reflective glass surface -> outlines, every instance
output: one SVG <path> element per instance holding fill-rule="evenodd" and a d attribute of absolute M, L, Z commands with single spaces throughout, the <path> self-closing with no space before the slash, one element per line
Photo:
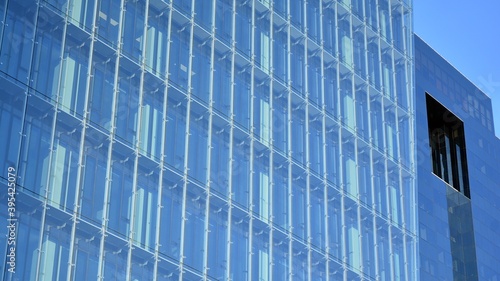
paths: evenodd
<path fill-rule="evenodd" d="M 498 202 L 500 194 L 500 177 L 498 171 L 498 162 L 500 158 L 500 141 L 494 134 L 492 116 L 491 100 L 421 39 L 415 36 L 415 67 L 417 138 L 417 173 L 418 177 L 419 225 L 420 276 L 421 280 L 494 280 L 500 277 L 498 252 L 500 246 L 498 242 Z M 461 161 L 467 161 L 465 173 L 459 173 L 458 165 L 465 166 L 457 160 L 454 167 L 455 179 L 460 180 L 468 171 L 469 191 L 463 190 L 464 182 L 454 182 L 439 169 L 433 169 L 431 142 L 428 135 L 438 132 L 429 128 L 427 114 L 434 114 L 435 120 L 450 122 L 457 118 L 463 123 L 463 132 L 465 141 L 459 144 L 467 147 L 451 154 Z M 439 115 L 433 106 L 426 105 L 426 95 L 448 110 Z M 452 161 L 445 161 L 441 166 L 448 165 Z M 466 153 L 466 158 L 458 154 L 462 152 Z M 451 129 L 456 130 L 460 127 L 455 126 Z"/>
<path fill-rule="evenodd" d="M 0 0 L 0 129 L 0 158 L 2 189 L 9 184 L 8 167 L 16 170 L 16 273 L 10 273 L 7 255 L 0 256 L 0 280 L 278 280 L 417 280 L 416 167 L 414 148 L 413 53 L 411 1 L 393 0 L 364 1 L 206 0 Z M 1 192 L 0 197 L 0 253 L 8 253 L 8 245 L 8 194 Z"/>

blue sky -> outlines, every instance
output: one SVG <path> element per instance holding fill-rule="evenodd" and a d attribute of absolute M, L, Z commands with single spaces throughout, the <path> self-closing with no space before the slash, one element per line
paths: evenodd
<path fill-rule="evenodd" d="M 500 0 L 469 1 L 463 0 L 414 0 L 414 30 L 418 35 L 477 86 L 483 90 L 492 100 L 493 111 L 496 135 L 500 137 Z"/>

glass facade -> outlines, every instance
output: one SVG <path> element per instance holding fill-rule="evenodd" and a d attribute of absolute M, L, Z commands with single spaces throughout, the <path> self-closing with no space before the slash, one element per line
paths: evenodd
<path fill-rule="evenodd" d="M 500 198 L 500 180 L 498 165 L 500 158 L 500 141 L 494 134 L 491 102 L 489 98 L 447 62 L 421 39 L 415 35 L 415 69 L 417 137 L 417 164 L 418 196 L 420 276 L 421 280 L 498 280 L 500 276 L 498 252 L 500 248 L 498 241 L 498 229 L 500 222 L 498 215 L 498 202 Z"/>
<path fill-rule="evenodd" d="M 415 110 L 413 93 L 413 48 L 411 0 L 210 0 L 0 0 L 0 162 L 2 189 L 16 182 L 15 205 L 10 204 L 10 193 L 0 192 L 0 280 L 417 280 L 419 275 L 416 203 Z M 11 247 L 15 246 L 15 274 L 11 270 Z M 11 210 L 16 220 L 10 228 Z"/>

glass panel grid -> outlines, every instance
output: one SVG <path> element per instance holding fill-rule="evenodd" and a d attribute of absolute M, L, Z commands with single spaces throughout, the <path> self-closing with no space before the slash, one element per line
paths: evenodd
<path fill-rule="evenodd" d="M 0 65 L 2 80 L 1 128 L 18 133 L 19 139 L 5 140 L 5 146 L 19 148 L 11 153 L 2 148 L 0 157 L 20 169 L 22 193 L 33 197 L 34 206 L 46 206 L 30 219 L 28 210 L 20 210 L 19 243 L 30 244 L 22 250 L 25 272 L 21 279 L 28 280 L 41 276 L 96 279 L 96 275 L 115 281 L 130 276 L 137 279 L 277 280 L 296 279 L 317 280 L 356 279 L 413 280 L 417 271 L 405 271 L 403 265 L 416 269 L 416 251 L 404 250 L 415 245 L 416 230 L 408 220 L 415 217 L 414 162 L 411 139 L 414 126 L 410 53 L 411 17 L 408 3 L 399 1 L 239 1 L 157 0 L 47 1 L 47 6 L 32 0 L 21 1 L 7 0 L 6 9 L 0 10 L 6 23 L 2 31 Z M 65 211 L 66 224 L 39 216 L 51 209 Z M 12 119 L 12 125 L 3 122 L 5 115 Z M 45 250 L 43 254 L 33 250 L 37 246 Z M 76 214 L 71 220 L 66 213 Z"/>

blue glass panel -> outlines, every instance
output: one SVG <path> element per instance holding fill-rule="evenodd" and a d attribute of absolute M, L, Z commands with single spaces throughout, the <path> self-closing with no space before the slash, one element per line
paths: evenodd
<path fill-rule="evenodd" d="M 211 69 L 210 58 L 211 54 L 210 45 L 210 39 L 200 39 L 196 38 L 194 41 L 193 54 L 192 65 L 191 78 L 191 82 L 192 94 L 197 98 L 201 100 L 207 105 L 209 101 L 209 96 L 211 91 L 210 86 Z"/>
<path fill-rule="evenodd" d="M 289 6 L 290 18 L 291 23 L 296 26 L 299 30 L 302 30 L 304 22 L 304 1 L 302 0 L 296 0 L 294 3 Z"/>
<path fill-rule="evenodd" d="M 233 280 L 248 280 L 248 262 L 249 244 L 248 221 L 238 215 L 232 216 L 231 239 L 232 243 L 230 257 L 230 278 Z"/>
<path fill-rule="evenodd" d="M 134 158 L 132 151 L 118 144 L 113 146 L 112 165 L 112 180 L 109 193 L 109 198 L 114 198 L 109 203 L 107 218 L 109 223 L 107 227 L 116 232 L 128 238 L 129 234 L 132 212 L 131 208 L 132 204 L 133 177 L 134 173 Z"/>
<path fill-rule="evenodd" d="M 212 132 L 211 155 L 211 169 L 210 173 L 211 189 L 214 191 L 219 193 L 227 198 L 228 194 L 229 178 L 229 139 L 230 141 L 228 126 L 218 126 L 213 123 Z"/>
<path fill-rule="evenodd" d="M 273 110 L 272 109 L 273 119 L 272 123 L 273 137 L 273 144 L 275 148 L 283 153 L 288 154 L 289 145 L 288 138 L 289 127 L 288 116 L 288 105 L 287 92 L 283 93 L 274 93 Z"/>
<path fill-rule="evenodd" d="M 323 34 L 324 46 L 325 50 L 331 54 L 331 55 L 336 56 L 336 30 L 337 30 L 335 17 L 336 14 L 333 8 L 335 5 L 329 5 L 329 7 L 323 10 L 324 15 L 323 18 Z"/>
<path fill-rule="evenodd" d="M 205 201 L 198 192 L 193 190 L 194 194 L 190 192 L 189 189 L 198 189 L 192 185 L 188 185 L 188 192 L 186 200 L 185 222 L 184 239 L 184 261 L 186 265 L 199 271 L 203 270 L 204 245 L 205 225 Z"/>
<path fill-rule="evenodd" d="M 356 98 L 356 104 L 355 102 L 356 108 L 356 131 L 360 137 L 364 139 L 365 141 L 369 141 L 369 132 L 370 134 L 368 117 L 369 115 L 367 94 L 363 88 L 357 90 L 355 94 Z"/>
<path fill-rule="evenodd" d="M 323 132 L 320 121 L 315 119 L 321 118 L 321 116 L 317 116 L 313 118 L 311 116 L 309 119 L 310 124 L 309 125 L 309 165 L 310 169 L 321 176 L 323 176 L 324 172 L 323 149 L 324 145 L 323 144 Z M 316 120 L 314 122 L 311 120 Z"/>
<path fill-rule="evenodd" d="M 170 47 L 169 82 L 174 84 L 184 89 L 187 89 L 188 83 L 189 52 L 189 29 L 184 29 L 180 26 L 174 24 L 172 27 Z"/>
<path fill-rule="evenodd" d="M 0 140 L 0 168 L 3 171 L 7 171 L 8 167 L 17 167 L 18 158 L 21 140 L 23 109 L 25 106 L 26 96 L 21 92 L 22 88 L 7 87 L 11 84 L 2 78 L 0 78 L 0 83 L 4 86 L 0 90 L 0 131 L 4 132 L 4 136 Z"/>
<path fill-rule="evenodd" d="M 175 7 L 190 17 L 191 13 L 192 0 L 173 0 L 173 3 Z"/>
<path fill-rule="evenodd" d="M 321 30 L 320 25 L 320 6 L 319 8 L 320 1 L 308 1 L 307 4 L 307 35 L 312 39 L 318 43 L 320 43 L 320 34 Z"/>
<path fill-rule="evenodd" d="M 180 242 L 182 215 L 182 189 L 184 185 L 181 177 L 167 171 L 162 180 L 162 189 L 160 223 L 159 254 L 162 256 L 166 256 L 175 259 L 179 259 L 180 251 Z"/>
<path fill-rule="evenodd" d="M 132 251 L 131 267 L 130 278 L 133 280 L 150 280 L 154 279 L 154 255 L 145 251 L 137 248 Z"/>
<path fill-rule="evenodd" d="M 71 238 L 71 225 L 66 223 L 65 219 L 69 218 L 68 216 L 56 211 L 51 212 L 49 211 L 45 218 L 44 237 L 42 242 L 42 246 L 38 274 L 38 278 L 55 281 L 58 280 L 64 276 L 68 276 L 68 271 L 70 268 L 66 266 L 69 262 L 69 253 Z"/>
<path fill-rule="evenodd" d="M 126 279 L 127 269 L 127 258 L 128 250 L 127 241 L 119 239 L 113 236 L 107 236 L 105 243 L 106 254 L 104 255 L 103 268 L 103 274 L 105 280 L 122 280 Z"/>
<path fill-rule="evenodd" d="M 325 65 L 324 70 L 324 77 L 325 75 L 324 84 L 324 104 L 326 113 L 334 118 L 338 118 L 338 85 L 337 72 L 335 68 L 334 69 L 332 63 L 328 65 Z"/>
<path fill-rule="evenodd" d="M 329 186 L 327 191 L 328 201 L 328 236 L 329 254 L 334 257 L 338 259 L 342 259 L 342 249 L 344 245 L 343 238 L 342 224 L 342 220 L 340 196 L 337 190 Z"/>
<path fill-rule="evenodd" d="M 296 110 L 292 110 L 292 118 L 293 122 L 291 123 L 292 145 L 291 144 L 292 152 L 292 157 L 297 161 L 302 164 L 306 164 L 306 142 L 305 119 L 305 114 L 304 109 L 300 108 L 302 105 L 294 106 L 292 103 L 292 107 Z"/>
<path fill-rule="evenodd" d="M 303 239 L 307 239 L 307 225 L 309 221 L 308 216 L 308 209 L 306 183 L 304 176 L 305 176 L 304 171 L 299 168 L 294 167 L 292 178 L 294 183 L 292 186 L 292 207 L 291 205 L 292 213 L 292 233 L 299 238 Z"/>
<path fill-rule="evenodd" d="M 47 179 L 49 166 L 52 135 L 52 130 L 54 114 L 54 108 L 35 96 L 28 97 L 27 114 L 24 121 L 21 160 L 19 171 L 23 176 L 20 180 L 20 184 L 24 186 L 31 191 L 41 196 L 45 196 L 45 189 L 47 185 Z M 38 163 L 38 165 L 31 165 L 28 163 Z"/>
<path fill-rule="evenodd" d="M 55 97 L 58 91 L 59 76 L 62 65 L 60 56 L 61 54 L 62 45 L 61 41 L 63 37 L 63 24 L 57 16 L 47 17 L 45 24 L 39 26 L 37 30 L 35 39 L 37 43 L 33 55 L 33 62 L 32 81 L 31 85 L 42 95 L 47 95 L 55 100 Z M 41 7 L 40 12 L 48 15 L 51 12 L 45 7 Z"/>
<path fill-rule="evenodd" d="M 159 171 L 156 163 L 142 156 L 139 160 L 137 175 L 137 183 L 135 192 L 134 221 L 134 240 L 142 247 L 151 250 L 155 250 L 156 240 L 156 225 L 157 221 L 158 191 Z"/>
<path fill-rule="evenodd" d="M 228 218 L 227 209 L 221 206 L 219 206 L 220 202 L 211 203 L 210 207 L 209 222 L 208 249 L 207 249 L 208 260 L 207 258 L 208 274 L 209 276 L 218 280 L 222 280 L 226 278 L 227 266 L 226 262 L 227 260 L 226 254 L 227 246 L 227 239 L 228 235 L 227 232 Z"/>
<path fill-rule="evenodd" d="M 139 142 L 140 150 L 147 156 L 156 160 L 160 160 L 161 156 L 163 128 L 164 112 L 163 113 L 164 101 L 165 85 L 151 75 L 147 74 L 144 77 L 144 85 L 142 101 L 140 132 Z"/>
<path fill-rule="evenodd" d="M 319 179 L 315 179 L 311 184 L 310 206 L 310 210 L 311 240 L 311 244 L 319 249 L 323 249 L 326 245 L 326 241 L 325 213 L 324 186 Z"/>
<path fill-rule="evenodd" d="M 216 34 L 217 38 L 222 40 L 227 43 L 229 43 L 232 36 L 232 15 L 233 17 L 232 8 L 232 1 L 226 0 L 217 0 L 216 5 L 215 25 L 216 29 Z"/>
<path fill-rule="evenodd" d="M 254 148 L 255 158 L 253 162 L 254 165 L 252 170 L 253 172 L 253 186 L 252 193 L 253 213 L 258 217 L 264 221 L 268 222 L 270 215 L 270 194 L 271 182 L 269 178 L 269 155 L 267 150 L 259 148 Z"/>
<path fill-rule="evenodd" d="M 124 53 L 129 54 L 134 60 L 141 61 L 142 57 L 142 53 L 144 37 L 144 25 L 145 7 L 143 2 L 139 1 L 126 1 L 125 8 L 125 15 L 123 27 L 123 36 L 122 40 Z"/>
<path fill-rule="evenodd" d="M 140 85 L 140 79 L 136 73 L 131 69 L 120 68 L 119 89 L 116 99 L 116 135 L 132 146 L 136 145 L 137 138 L 139 105 Z"/>
<path fill-rule="evenodd" d="M 34 32 L 35 18 L 38 6 L 34 3 L 30 1 L 11 1 L 7 7 L 7 11 L 3 27 L 3 35 L 0 56 L 0 70 L 20 81 L 26 83 L 28 82 L 29 72 L 31 61 L 31 57 L 34 41 Z"/>
<path fill-rule="evenodd" d="M 284 18 L 288 17 L 287 16 L 288 8 L 287 10 L 288 2 L 289 1 L 283 0 L 275 0 L 273 4 L 274 11 L 276 12 Z"/>
<path fill-rule="evenodd" d="M 56 124 L 51 162 L 51 169 L 49 183 L 48 196 L 50 203 L 64 209 L 73 211 L 75 202 L 75 187 L 77 184 L 78 175 L 81 132 L 78 126 L 78 121 L 63 113 L 59 113 Z"/>
<path fill-rule="evenodd" d="M 249 75 L 245 70 L 236 69 L 234 91 L 233 104 L 233 108 L 234 120 L 241 126 L 242 126 L 248 130 L 250 118 L 250 95 L 251 97 Z"/>
<path fill-rule="evenodd" d="M 374 43 L 369 43 L 368 46 L 368 51 L 367 56 L 368 62 L 368 77 L 370 84 L 376 88 L 376 89 L 380 89 L 380 61 L 378 51 L 378 46 Z"/>
<path fill-rule="evenodd" d="M 269 267 L 270 261 L 270 252 L 269 233 L 266 226 L 263 224 L 254 224 L 253 230 L 252 251 L 252 279 L 261 280 L 269 280 L 270 276 Z"/>
<path fill-rule="evenodd" d="M 236 136 L 233 140 L 232 171 L 232 194 L 234 202 L 241 205 L 241 206 L 248 207 L 249 201 L 249 190 L 250 156 L 250 151 L 249 144 L 245 140 L 245 138 Z"/>
<path fill-rule="evenodd" d="M 321 86 L 323 82 L 321 75 L 321 67 L 320 69 L 321 64 L 319 60 L 314 59 L 310 59 L 308 62 L 307 72 L 308 70 L 308 97 L 310 101 L 318 106 L 322 104 L 322 90 Z M 311 54 L 308 55 L 311 56 Z"/>
<path fill-rule="evenodd" d="M 363 1 L 361 0 L 352 0 L 352 6 L 353 14 L 357 16 L 358 18 L 363 19 Z"/>
<path fill-rule="evenodd" d="M 86 224 L 81 223 L 77 226 L 76 239 L 78 239 L 79 243 L 75 245 L 74 253 L 75 265 L 73 270 L 72 277 L 75 280 L 87 280 L 97 278 L 98 274 L 99 253 L 100 247 L 99 229 Z"/>
<path fill-rule="evenodd" d="M 106 182 L 107 157 L 109 142 L 106 136 L 94 130 L 87 130 L 86 137 L 84 143 L 86 148 L 84 151 L 83 161 L 84 167 L 82 171 L 81 189 L 80 196 L 81 215 L 87 220 L 99 222 L 103 219 L 104 197 L 104 193 Z"/>
<path fill-rule="evenodd" d="M 168 44 L 167 40 L 168 36 L 169 22 L 168 14 L 169 10 L 167 9 L 156 8 L 152 5 L 149 5 L 148 26 L 146 33 L 145 52 L 145 60 L 146 68 L 150 69 L 155 74 L 161 77 L 162 79 L 166 77 L 167 59 L 167 54 Z"/>
<path fill-rule="evenodd" d="M 364 77 L 366 76 L 366 64 L 365 59 L 366 57 L 365 38 L 364 34 L 360 32 L 356 32 L 354 35 L 354 43 L 353 41 L 354 48 L 354 53 L 353 51 L 354 58 L 354 68 L 356 73 L 361 76 Z"/>
<path fill-rule="evenodd" d="M 90 0 L 86 1 L 78 0 L 71 0 L 69 6 L 68 13 L 73 23 L 78 26 L 88 31 L 91 31 L 93 22 L 94 8 L 96 0 Z M 60 7 L 58 4 L 56 7 Z"/>
<path fill-rule="evenodd" d="M 212 14 L 213 8 L 212 10 L 213 5 L 212 1 L 200 0 L 195 0 L 195 21 L 202 26 L 209 30 L 211 29 L 212 21 Z"/>
<path fill-rule="evenodd" d="M 289 254 L 288 239 L 282 234 L 278 232 L 274 232 L 277 234 L 273 236 L 273 245 L 274 243 L 272 260 L 273 264 L 272 271 L 273 280 L 285 280 L 288 278 L 289 266 Z"/>
<path fill-rule="evenodd" d="M 89 93 L 88 109 L 90 112 L 90 121 L 95 124 L 107 130 L 111 130 L 111 116 L 114 92 L 114 74 L 115 66 L 114 57 L 105 57 L 104 54 L 100 54 L 97 50 L 94 50 L 94 64 Z"/>
<path fill-rule="evenodd" d="M 301 96 L 305 97 L 305 68 L 304 51 L 304 47 L 299 43 L 297 43 L 292 46 L 291 51 L 291 55 L 293 58 L 290 63 L 291 79 L 291 83 L 294 90 L 298 92 Z"/>
<path fill-rule="evenodd" d="M 118 42 L 119 25 L 121 8 L 121 0 L 103 0 L 99 2 L 99 8 L 96 26 L 98 27 L 97 31 L 98 35 L 101 39 L 114 46 L 116 46 Z"/>
<path fill-rule="evenodd" d="M 307 249 L 304 244 L 294 241 L 293 240 L 292 247 L 292 264 L 294 275 L 294 280 L 299 280 L 304 281 L 308 280 L 308 273 L 309 269 L 307 265 L 307 261 L 308 257 L 307 253 Z"/>
<path fill-rule="evenodd" d="M 339 186 L 340 178 L 340 149 L 339 145 L 338 132 L 336 127 L 327 127 L 326 130 L 326 145 L 325 149 L 326 155 L 326 166 L 327 180 L 332 183 L 336 186 Z"/>
<path fill-rule="evenodd" d="M 273 223 L 284 229 L 288 229 L 289 223 L 289 193 L 288 166 L 286 162 L 281 158 L 274 155 L 275 159 L 273 175 L 273 183 L 274 183 L 272 191 L 273 195 L 272 196 L 273 200 L 272 204 L 273 218 Z"/>
<path fill-rule="evenodd" d="M 273 55 L 273 71 L 274 77 L 282 82 L 288 81 L 288 61 L 287 42 L 286 25 L 281 26 L 274 26 Z"/>
<path fill-rule="evenodd" d="M 189 131 L 188 164 L 188 174 L 195 179 L 201 183 L 205 185 L 207 178 L 207 169 L 208 165 L 207 163 L 208 141 L 208 120 L 204 114 L 200 114 L 194 111 L 191 111 Z"/>
<path fill-rule="evenodd" d="M 236 31 L 235 33 L 236 47 L 240 53 L 250 58 L 251 48 L 251 37 L 252 33 L 251 28 L 252 13 L 251 8 L 248 2 L 242 3 L 238 2 L 236 5 L 236 20 L 235 25 Z"/>
<path fill-rule="evenodd" d="M 165 155 L 164 157 L 167 164 L 180 171 L 184 171 L 185 156 L 186 128 L 186 116 L 187 116 L 185 100 L 180 96 L 175 95 L 180 93 L 173 88 L 169 88 L 168 92 L 167 111 L 167 122 L 165 134 Z"/>
<path fill-rule="evenodd" d="M 230 112 L 231 102 L 231 91 L 232 87 L 231 80 L 231 65 L 229 61 L 226 57 L 228 54 L 223 55 L 216 53 L 214 61 L 213 82 L 213 89 L 212 96 L 214 108 L 225 116 L 229 116 Z"/>

